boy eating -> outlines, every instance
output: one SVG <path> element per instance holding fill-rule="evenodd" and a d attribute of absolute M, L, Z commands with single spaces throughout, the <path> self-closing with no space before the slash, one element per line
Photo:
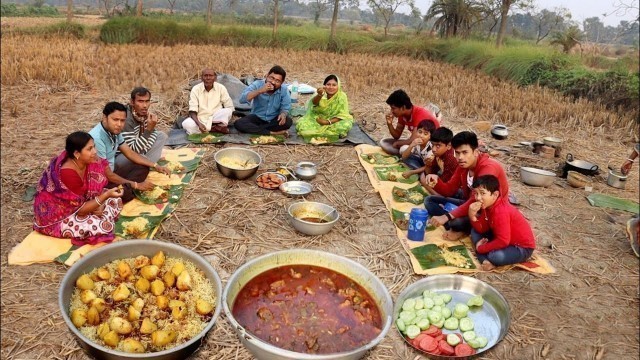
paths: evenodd
<path fill-rule="evenodd" d="M 458 166 L 458 163 L 454 155 L 454 151 L 451 145 L 453 134 L 451 130 L 445 127 L 440 127 L 432 132 L 430 141 L 432 146 L 432 150 L 435 162 L 432 163 L 430 169 L 426 169 L 425 174 L 437 174 L 442 181 L 447 182 L 450 180 Z M 440 195 L 426 182 L 426 176 L 421 176 L 420 181 L 427 191 L 432 195 Z"/>
<path fill-rule="evenodd" d="M 430 141 L 431 137 L 431 133 L 435 130 L 434 124 L 428 120 L 422 120 L 418 125 L 415 138 L 409 145 L 405 145 L 400 148 L 401 157 L 403 161 L 411 170 L 403 173 L 403 177 L 407 178 L 413 174 L 421 173 L 424 172 L 426 167 L 431 167 L 433 159 L 432 146 Z"/>
<path fill-rule="evenodd" d="M 468 214 L 472 226 L 471 239 L 476 249 L 477 257 L 485 271 L 491 270 L 498 266 L 508 265 L 522 262 L 530 258 L 535 248 L 535 240 L 531 227 L 525 218 L 514 206 L 509 203 L 507 196 L 500 196 L 500 183 L 494 175 L 484 175 L 474 179 L 473 186 L 475 194 L 475 201 L 470 205 Z"/>

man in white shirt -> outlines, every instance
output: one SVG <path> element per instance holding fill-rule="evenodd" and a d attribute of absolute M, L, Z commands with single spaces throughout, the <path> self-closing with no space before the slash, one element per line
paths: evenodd
<path fill-rule="evenodd" d="M 202 70 L 201 76 L 202 82 L 194 86 L 191 90 L 189 104 L 189 117 L 182 122 L 182 127 L 186 130 L 188 134 L 203 133 L 211 131 L 225 134 L 229 133 L 228 124 L 232 116 L 234 109 L 233 103 L 225 86 L 216 82 L 217 76 L 213 69 L 206 68 Z"/>

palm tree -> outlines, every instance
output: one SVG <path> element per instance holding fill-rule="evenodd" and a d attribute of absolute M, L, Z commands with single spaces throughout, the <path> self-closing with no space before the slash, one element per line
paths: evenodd
<path fill-rule="evenodd" d="M 476 3 L 465 0 L 435 0 L 425 15 L 425 21 L 435 18 L 436 20 L 433 27 L 434 30 L 438 30 L 441 36 L 447 37 L 460 35 L 467 36 L 475 20 L 479 18 L 481 13 L 481 9 Z"/>
<path fill-rule="evenodd" d="M 563 32 L 558 32 L 553 34 L 550 44 L 555 45 L 561 45 L 563 48 L 563 52 L 568 53 L 574 47 L 579 44 L 584 37 L 584 35 L 576 25 L 573 25 Z"/>

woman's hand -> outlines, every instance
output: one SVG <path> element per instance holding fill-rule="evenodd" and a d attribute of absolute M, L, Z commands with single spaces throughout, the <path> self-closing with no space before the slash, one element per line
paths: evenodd
<path fill-rule="evenodd" d="M 118 186 L 107 190 L 106 193 L 107 194 L 109 198 L 113 198 L 122 197 L 124 193 L 124 191 L 122 187 L 120 186 Z"/>
<path fill-rule="evenodd" d="M 316 120 L 318 124 L 323 125 L 330 125 L 330 122 L 327 120 L 323 118 L 319 117 L 317 117 Z"/>
<path fill-rule="evenodd" d="M 632 167 L 633 162 L 631 160 L 627 159 L 623 164 L 621 167 L 621 172 L 623 175 L 627 175 L 630 171 Z"/>
<path fill-rule="evenodd" d="M 92 210 L 92 214 L 98 216 L 102 216 L 104 212 L 105 206 L 104 204 L 97 207 L 93 212 Z"/>
<path fill-rule="evenodd" d="M 325 91 L 324 88 L 325 87 L 318 87 L 316 91 L 317 91 L 317 95 L 321 97 L 323 96 Z"/>

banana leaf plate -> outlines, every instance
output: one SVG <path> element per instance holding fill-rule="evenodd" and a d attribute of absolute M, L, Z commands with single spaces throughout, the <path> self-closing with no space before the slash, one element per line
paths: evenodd
<path fill-rule="evenodd" d="M 187 139 L 191 142 L 195 144 L 205 144 L 218 143 L 222 141 L 223 134 L 219 133 L 200 133 L 198 134 L 192 134 L 188 135 Z"/>
<path fill-rule="evenodd" d="M 401 165 L 396 165 L 394 166 L 385 166 L 375 167 L 374 170 L 376 174 L 381 181 L 391 181 L 398 182 L 406 184 L 411 184 L 416 182 L 419 180 L 419 176 L 416 173 L 407 178 L 402 177 L 403 172 L 410 170 L 408 167 Z"/>
<path fill-rule="evenodd" d="M 119 216 L 118 220 L 115 225 L 115 235 L 121 238 L 125 239 L 148 238 L 153 229 L 155 229 L 168 215 L 164 214 L 155 216 L 142 214 L 138 216 Z M 140 218 L 144 223 L 139 228 L 132 222 Z"/>
<path fill-rule="evenodd" d="M 395 186 L 392 190 L 392 195 L 393 199 L 397 202 L 408 202 L 417 205 L 423 204 L 425 197 L 429 195 L 420 184 L 408 189 L 403 189 L 399 187 Z"/>
<path fill-rule="evenodd" d="M 144 203 L 153 205 L 156 204 L 160 204 L 169 202 L 174 203 L 178 202 L 182 196 L 184 189 L 184 185 L 168 185 L 160 186 L 156 185 L 156 188 L 161 188 L 163 191 L 161 195 L 157 197 L 152 196 L 151 193 L 153 190 L 149 191 L 145 191 L 133 190 L 133 192 L 138 199 Z"/>

